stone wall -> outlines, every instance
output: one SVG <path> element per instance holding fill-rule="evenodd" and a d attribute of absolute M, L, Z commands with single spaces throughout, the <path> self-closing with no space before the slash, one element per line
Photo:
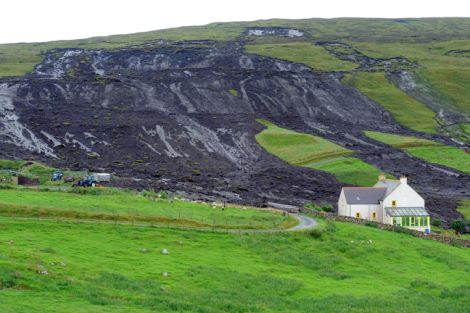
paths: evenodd
<path fill-rule="evenodd" d="M 413 230 L 397 226 L 375 222 L 363 219 L 359 219 L 351 217 L 343 216 L 338 216 L 337 214 L 329 212 L 324 212 L 306 208 L 300 208 L 299 212 L 307 213 L 316 216 L 323 217 L 327 219 L 338 221 L 351 223 L 365 225 L 372 225 L 380 229 L 390 231 L 409 234 L 415 237 L 442 242 L 443 243 L 455 246 L 460 246 L 470 248 L 470 240 L 466 239 L 457 238 L 435 233 L 427 234 L 423 232 Z"/>

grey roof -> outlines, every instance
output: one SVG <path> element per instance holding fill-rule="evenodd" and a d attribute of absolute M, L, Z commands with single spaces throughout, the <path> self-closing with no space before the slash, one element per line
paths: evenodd
<path fill-rule="evenodd" d="M 385 207 L 386 214 L 391 217 L 404 216 L 429 216 L 429 214 L 425 208 L 421 207 L 397 207 L 395 208 L 391 207 L 387 207 L 386 209 Z"/>
<path fill-rule="evenodd" d="M 399 180 L 395 180 L 387 179 L 383 181 L 380 181 L 380 180 L 373 186 L 376 187 L 382 187 L 387 189 L 386 193 L 386 197 L 387 196 L 395 189 L 400 185 L 400 181 Z"/>
<path fill-rule="evenodd" d="M 386 188 L 368 187 L 345 187 L 343 188 L 347 204 L 379 204 L 380 200 L 383 200 L 386 190 Z"/>

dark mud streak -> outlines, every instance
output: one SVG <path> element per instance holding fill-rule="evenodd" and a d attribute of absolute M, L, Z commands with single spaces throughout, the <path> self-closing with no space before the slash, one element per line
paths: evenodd
<path fill-rule="evenodd" d="M 93 170 L 105 169 L 125 178 L 117 184 L 139 188 L 164 189 L 183 192 L 189 197 L 212 200 L 224 198 L 229 201 L 261 205 L 271 202 L 301 205 L 308 201 L 336 202 L 341 186 L 332 175 L 311 169 L 291 166 L 266 152 L 255 142 L 255 135 L 264 128 L 254 120 L 263 118 L 290 129 L 322 136 L 356 152 L 357 156 L 395 175 L 408 174 L 414 186 L 427 197 L 430 209 L 437 215 L 453 217 L 457 197 L 469 196 L 470 177 L 461 173 L 458 178 L 445 174 L 406 154 L 365 137 L 362 132 L 366 129 L 409 134 L 408 130 L 395 123 L 388 112 L 352 88 L 340 83 L 341 73 L 314 73 L 304 66 L 267 58 L 244 54 L 239 43 L 233 42 L 223 46 L 218 43 L 205 42 L 196 44 L 187 42 L 183 44 L 107 51 L 97 50 L 63 49 L 51 51 L 30 76 L 0 81 L 4 95 L 11 88 L 17 91 L 10 97 L 15 108 L 9 112 L 18 116 L 20 122 L 53 150 L 57 158 L 51 158 L 20 145 L 2 144 L 1 157 L 37 159 L 57 166 Z M 10 135 L 4 131 L 0 133 L 0 140 L 5 143 Z M 235 96 L 229 89 L 237 90 Z"/>

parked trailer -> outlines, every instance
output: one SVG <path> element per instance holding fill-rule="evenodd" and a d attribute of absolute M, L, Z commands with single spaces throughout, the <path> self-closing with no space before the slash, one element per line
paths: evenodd
<path fill-rule="evenodd" d="M 99 183 L 106 182 L 110 182 L 111 180 L 111 174 L 107 173 L 95 173 L 91 175 L 94 176 L 95 180 Z"/>

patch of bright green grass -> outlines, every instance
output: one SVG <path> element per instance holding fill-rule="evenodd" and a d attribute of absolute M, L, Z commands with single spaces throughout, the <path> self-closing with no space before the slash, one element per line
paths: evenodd
<path fill-rule="evenodd" d="M 461 204 L 457 210 L 463 215 L 466 220 L 470 221 L 470 200 L 463 200 Z"/>
<path fill-rule="evenodd" d="M 294 42 L 292 43 L 251 44 L 245 45 L 245 51 L 249 53 L 261 55 L 285 60 L 297 63 L 305 64 L 313 69 L 325 71 L 346 71 L 354 69 L 357 65 L 355 63 L 341 60 L 330 55 L 323 47 L 314 45 L 314 44 L 306 42 Z"/>
<path fill-rule="evenodd" d="M 344 148 L 332 142 L 317 136 L 303 133 L 299 133 L 291 130 L 279 127 L 268 121 L 259 119 L 256 121 L 268 127 L 256 136 L 256 141 L 269 152 L 291 164 L 296 165 L 303 165 L 308 164 L 326 159 L 330 159 L 335 157 L 344 156 L 352 153 L 352 151 Z"/>
<path fill-rule="evenodd" d="M 229 89 L 230 94 L 235 97 L 237 97 L 239 94 L 237 90 L 232 88 L 233 89 Z"/>
<path fill-rule="evenodd" d="M 356 158 L 348 157 L 342 157 L 352 154 L 353 152 L 318 136 L 302 133 L 279 127 L 265 120 L 257 120 L 262 124 L 268 127 L 256 136 L 257 142 L 265 149 L 272 154 L 293 165 L 309 167 L 331 173 L 341 182 L 357 185 L 366 186 L 371 185 L 376 182 L 377 177 L 380 171 L 375 167 Z"/>
<path fill-rule="evenodd" d="M 381 171 L 374 166 L 367 163 L 358 158 L 350 157 L 345 158 L 340 158 L 312 164 L 310 167 L 327 172 L 333 173 L 339 181 L 350 184 L 360 186 L 372 186 L 377 182 L 377 178 Z M 386 176 L 390 178 L 394 177 L 390 175 Z"/>
<path fill-rule="evenodd" d="M 436 133 L 438 124 L 434 118 L 436 114 L 422 103 L 409 96 L 397 88 L 390 82 L 386 78 L 384 73 L 378 72 L 373 73 L 358 73 L 352 77 L 350 82 L 364 94 L 368 97 L 381 105 L 393 115 L 397 122 L 413 130 L 430 133 Z"/>
<path fill-rule="evenodd" d="M 470 123 L 462 123 L 464 124 L 460 124 L 461 128 L 468 134 L 470 135 Z"/>
<path fill-rule="evenodd" d="M 150 199 L 136 193 L 117 190 L 107 192 L 106 190 L 92 189 L 96 194 L 81 194 L 58 191 L 38 191 L 23 189 L 0 190 L 0 214 L 11 216 L 61 218 L 132 222 L 133 221 L 147 223 L 197 227 L 238 228 L 272 228 L 292 226 L 294 220 L 275 212 L 252 209 L 243 209 L 229 206 L 223 210 L 219 208 L 213 209 L 207 203 L 196 203 L 172 199 Z"/>
<path fill-rule="evenodd" d="M 390 145 L 394 147 L 404 149 L 412 155 L 425 161 L 453 168 L 466 173 L 470 173 L 470 155 L 458 148 L 444 145 L 430 140 L 422 139 L 410 136 L 404 136 L 392 134 L 370 131 L 365 131 L 365 134 L 369 137 L 376 140 Z"/>
<path fill-rule="evenodd" d="M 442 145 L 434 141 L 415 137 L 411 136 L 406 136 L 374 131 L 364 131 L 365 135 L 371 138 L 376 140 L 387 144 L 392 146 L 396 148 L 406 148 L 428 146 L 440 146 Z"/>
<path fill-rule="evenodd" d="M 100 225 L 0 219 L 0 279 L 3 283 L 0 292 L 0 312 L 204 312 L 208 313 L 227 312 L 279 313 L 284 312 L 431 312 L 466 312 L 470 302 L 470 286 L 468 280 L 470 265 L 470 255 L 467 249 L 448 246 L 432 241 L 358 225 L 338 223 L 320 231 L 316 238 L 307 233 L 268 234 L 262 233 L 242 235 L 115 225 Z M 168 256 L 161 253 L 163 248 L 169 249 Z"/>

